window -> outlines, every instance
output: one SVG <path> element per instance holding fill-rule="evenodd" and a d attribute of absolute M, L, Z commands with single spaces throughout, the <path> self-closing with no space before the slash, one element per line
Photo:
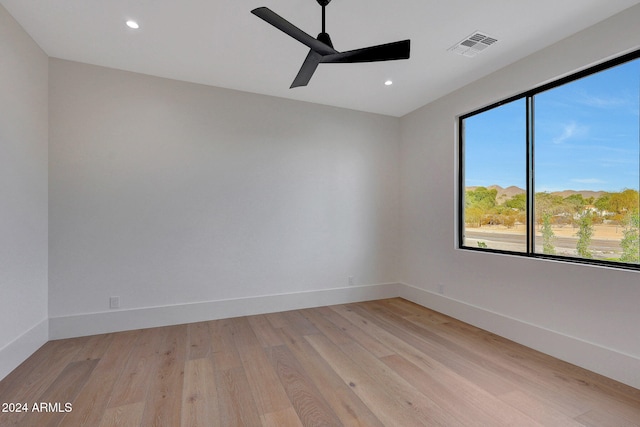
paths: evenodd
<path fill-rule="evenodd" d="M 464 116 L 460 117 L 459 184 L 459 244 L 460 248 L 636 268 L 640 268 L 640 55 L 639 51 L 560 80 Z"/>

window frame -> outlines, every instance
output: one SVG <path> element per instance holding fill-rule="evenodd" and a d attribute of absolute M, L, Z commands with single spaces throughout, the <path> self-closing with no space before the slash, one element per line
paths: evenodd
<path fill-rule="evenodd" d="M 457 232 L 457 249 L 476 252 L 502 254 L 518 256 L 527 258 L 555 260 L 575 264 L 583 264 L 610 267 L 620 269 L 640 271 L 640 264 L 632 264 L 613 261 L 545 254 L 535 252 L 535 223 L 534 214 L 535 210 L 534 201 L 535 197 L 534 132 L 534 101 L 535 95 L 614 67 L 640 58 L 640 49 L 638 49 L 568 75 L 465 114 L 458 116 L 458 161 Z M 526 214 L 526 252 L 522 252 L 469 246 L 465 246 L 464 242 L 465 238 L 465 175 L 464 120 L 474 116 L 523 98 L 525 99 L 526 117 Z"/>

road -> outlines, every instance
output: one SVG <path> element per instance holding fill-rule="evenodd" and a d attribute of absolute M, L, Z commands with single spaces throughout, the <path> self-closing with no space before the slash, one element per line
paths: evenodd
<path fill-rule="evenodd" d="M 525 236 L 511 233 L 479 232 L 475 231 L 466 231 L 465 234 L 466 239 L 474 240 L 471 244 L 476 245 L 475 241 L 480 241 L 484 242 L 491 248 L 508 250 L 518 248 L 524 250 L 526 242 Z M 604 253 L 605 255 L 614 253 L 618 254 L 621 253 L 620 242 L 616 240 L 600 239 L 592 239 L 590 246 L 591 251 L 597 253 Z M 570 237 L 554 236 L 554 243 L 557 253 L 575 253 L 577 241 L 577 237 Z M 541 237 L 537 236 L 536 241 L 538 245 L 541 245 Z"/>

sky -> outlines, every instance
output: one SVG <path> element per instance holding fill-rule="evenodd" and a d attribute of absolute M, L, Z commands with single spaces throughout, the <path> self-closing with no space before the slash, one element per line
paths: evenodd
<path fill-rule="evenodd" d="M 640 185 L 640 59 L 629 62 L 538 94 L 534 98 L 535 191 L 589 190 L 614 192 L 629 188 L 638 189 Z M 526 187 L 526 100 L 523 98 L 465 119 L 464 128 L 465 186 L 492 185 Z"/>

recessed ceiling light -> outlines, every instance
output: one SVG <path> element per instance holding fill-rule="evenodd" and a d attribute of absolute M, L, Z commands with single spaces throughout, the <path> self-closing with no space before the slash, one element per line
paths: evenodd
<path fill-rule="evenodd" d="M 126 23 L 127 26 L 132 29 L 139 29 L 139 25 L 136 21 L 132 20 L 127 20 Z"/>
<path fill-rule="evenodd" d="M 393 84 L 394 83 L 390 80 L 386 80 L 384 84 L 387 86 L 389 86 Z"/>

